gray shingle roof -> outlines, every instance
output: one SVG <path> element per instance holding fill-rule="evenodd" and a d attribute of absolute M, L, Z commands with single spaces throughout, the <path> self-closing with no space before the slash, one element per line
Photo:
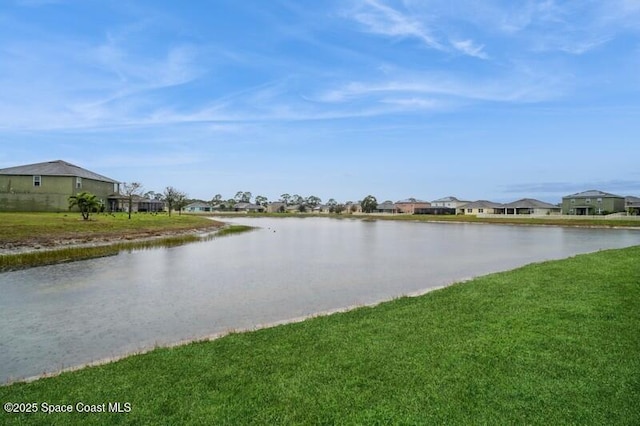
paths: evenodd
<path fill-rule="evenodd" d="M 105 176 L 98 174 L 61 160 L 39 163 L 0 169 L 0 175 L 30 175 L 53 176 L 63 176 L 80 177 L 104 182 L 115 183 L 119 182 Z"/>
<path fill-rule="evenodd" d="M 605 198 L 624 198 L 624 197 L 617 195 L 597 190 L 590 190 L 566 196 L 562 198 L 598 198 L 596 197 Z"/>
<path fill-rule="evenodd" d="M 639 197 L 631 196 L 627 196 L 625 200 L 628 207 L 629 206 L 640 206 L 640 199 Z"/>
<path fill-rule="evenodd" d="M 451 196 L 449 196 L 436 200 L 432 201 L 433 203 L 442 202 L 459 202 L 460 200 L 455 197 Z"/>
<path fill-rule="evenodd" d="M 501 208 L 505 207 L 502 204 L 489 201 L 485 200 L 479 200 L 467 204 L 463 206 L 465 209 L 470 208 Z"/>
<path fill-rule="evenodd" d="M 525 199 L 518 200 L 508 204 L 504 204 L 503 207 L 508 208 L 530 208 L 536 209 L 534 208 L 551 209 L 560 209 L 557 206 L 534 199 L 524 198 Z"/>

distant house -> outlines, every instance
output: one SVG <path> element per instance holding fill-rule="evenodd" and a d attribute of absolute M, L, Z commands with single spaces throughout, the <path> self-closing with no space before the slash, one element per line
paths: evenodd
<path fill-rule="evenodd" d="M 425 209 L 431 207 L 431 203 L 425 201 L 413 199 L 404 200 L 398 201 L 395 204 L 398 213 L 409 214 L 415 214 L 417 209 Z"/>
<path fill-rule="evenodd" d="M 382 203 L 377 205 L 376 210 L 377 213 L 384 213 L 393 214 L 398 213 L 398 209 L 394 203 L 390 201 L 386 201 Z"/>
<path fill-rule="evenodd" d="M 348 213 L 362 213 L 362 207 L 360 203 L 356 203 L 349 201 L 345 204 L 345 212 Z"/>
<path fill-rule="evenodd" d="M 263 212 L 266 210 L 263 206 L 255 204 L 243 202 L 241 202 L 234 205 L 234 211 L 239 212 L 249 212 L 254 213 L 259 212 Z"/>
<path fill-rule="evenodd" d="M 560 207 L 535 199 L 526 198 L 509 203 L 503 205 L 503 214 L 512 215 L 542 215 L 561 214 L 561 209 Z"/>
<path fill-rule="evenodd" d="M 470 202 L 468 201 L 463 201 L 456 198 L 457 197 L 449 196 L 431 202 L 431 207 L 443 207 L 456 209 Z"/>
<path fill-rule="evenodd" d="M 160 212 L 165 210 L 165 201 L 147 198 L 137 195 L 132 195 L 131 212 Z M 129 208 L 129 197 L 125 195 L 115 193 L 108 196 L 107 210 L 114 212 L 128 212 Z"/>
<path fill-rule="evenodd" d="M 184 212 L 195 213 L 212 212 L 213 208 L 211 204 L 204 202 L 199 201 L 191 203 L 184 207 Z"/>
<path fill-rule="evenodd" d="M 321 204 L 317 206 L 316 205 L 313 209 L 313 212 L 316 213 L 326 214 L 330 213 L 332 206 L 325 204 Z"/>
<path fill-rule="evenodd" d="M 452 215 L 456 214 L 456 209 L 447 207 L 439 207 L 429 206 L 431 207 L 417 208 L 415 209 L 414 214 L 425 215 L 423 214 L 430 215 Z"/>
<path fill-rule="evenodd" d="M 103 202 L 107 209 L 112 203 L 108 202 L 111 195 L 119 193 L 119 182 L 110 178 L 61 160 L 31 164 L 0 169 L 0 211 L 68 211 L 68 197 L 84 191 L 92 193 Z"/>
<path fill-rule="evenodd" d="M 483 214 L 500 214 L 504 207 L 502 204 L 489 201 L 485 200 L 480 200 L 471 202 L 457 208 L 457 213 L 460 214 L 474 215 Z"/>
<path fill-rule="evenodd" d="M 631 196 L 627 196 L 625 199 L 625 206 L 626 210 L 629 214 L 636 215 L 640 215 L 640 197 Z"/>
<path fill-rule="evenodd" d="M 562 198 L 562 213 L 566 215 L 600 215 L 621 212 L 625 212 L 625 198 L 621 196 L 596 190 L 590 190 L 584 192 L 568 195 Z"/>
<path fill-rule="evenodd" d="M 284 202 L 273 202 L 269 203 L 266 209 L 267 213 L 284 213 L 286 210 L 287 204 Z"/>

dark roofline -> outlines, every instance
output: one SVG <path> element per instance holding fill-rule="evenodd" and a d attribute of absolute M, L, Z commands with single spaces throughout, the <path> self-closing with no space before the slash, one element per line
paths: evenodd
<path fill-rule="evenodd" d="M 568 198 L 594 197 L 609 198 L 625 198 L 625 197 L 618 195 L 598 190 L 593 189 L 569 195 L 562 197 L 563 199 Z"/>
<path fill-rule="evenodd" d="M 115 184 L 120 182 L 110 178 L 88 170 L 62 160 L 57 160 L 53 161 L 37 163 L 0 169 L 0 175 L 33 176 L 33 175 L 48 176 L 59 176 L 78 177 Z"/>

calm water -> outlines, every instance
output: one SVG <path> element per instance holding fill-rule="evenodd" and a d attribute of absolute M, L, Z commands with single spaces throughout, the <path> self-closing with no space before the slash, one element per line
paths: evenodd
<path fill-rule="evenodd" d="M 376 302 L 496 271 L 505 270 L 536 261 L 566 257 L 581 253 L 640 244 L 640 231 L 503 226 L 468 224 L 439 224 L 306 218 L 302 219 L 234 219 L 233 222 L 259 226 L 260 230 L 181 247 L 133 252 L 112 257 L 0 274 L 0 382 L 36 375 L 152 347 L 345 307 Z"/>

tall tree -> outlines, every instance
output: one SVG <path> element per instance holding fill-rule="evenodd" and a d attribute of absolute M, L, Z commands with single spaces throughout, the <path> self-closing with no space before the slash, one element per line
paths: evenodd
<path fill-rule="evenodd" d="M 255 197 L 255 203 L 258 205 L 265 207 L 267 207 L 268 201 L 267 197 L 260 195 L 259 195 Z"/>
<path fill-rule="evenodd" d="M 188 204 L 189 204 L 188 196 L 185 192 L 178 191 L 176 198 L 175 205 L 179 213 L 179 215 L 181 215 L 182 209 Z"/>
<path fill-rule="evenodd" d="M 89 220 L 90 214 L 91 212 L 98 211 L 102 205 L 102 202 L 98 199 L 96 195 L 85 191 L 83 191 L 74 196 L 70 196 L 68 199 L 69 205 L 69 210 L 77 206 L 79 209 L 84 220 Z"/>
<path fill-rule="evenodd" d="M 291 198 L 291 200 L 292 204 L 297 205 L 303 205 L 304 203 L 304 198 L 297 194 L 294 194 Z"/>
<path fill-rule="evenodd" d="M 166 187 L 163 193 L 165 203 L 167 204 L 169 216 L 171 216 L 171 213 L 175 206 L 175 205 L 179 191 L 175 188 L 171 186 L 167 186 L 169 187 Z"/>
<path fill-rule="evenodd" d="M 312 209 L 316 207 L 321 204 L 321 199 L 318 197 L 313 195 L 306 198 L 305 203 L 307 205 Z"/>
<path fill-rule="evenodd" d="M 212 204 L 215 205 L 219 205 L 223 202 L 221 194 L 217 194 L 213 197 L 212 202 Z"/>
<path fill-rule="evenodd" d="M 238 191 L 235 196 L 234 198 L 236 202 L 250 203 L 252 197 L 252 193 L 248 191 Z"/>
<path fill-rule="evenodd" d="M 142 184 L 138 182 L 134 182 L 128 183 L 124 182 L 121 186 L 122 193 L 127 197 L 128 205 L 128 218 L 131 219 L 131 216 L 134 196 L 140 196 L 142 189 Z"/>
<path fill-rule="evenodd" d="M 288 205 L 291 199 L 291 195 L 287 193 L 285 193 L 281 195 L 280 198 L 285 204 L 286 205 Z"/>
<path fill-rule="evenodd" d="M 370 195 L 367 195 L 361 202 L 362 211 L 366 213 L 370 213 L 376 210 L 377 206 L 377 200 L 374 196 Z"/>

